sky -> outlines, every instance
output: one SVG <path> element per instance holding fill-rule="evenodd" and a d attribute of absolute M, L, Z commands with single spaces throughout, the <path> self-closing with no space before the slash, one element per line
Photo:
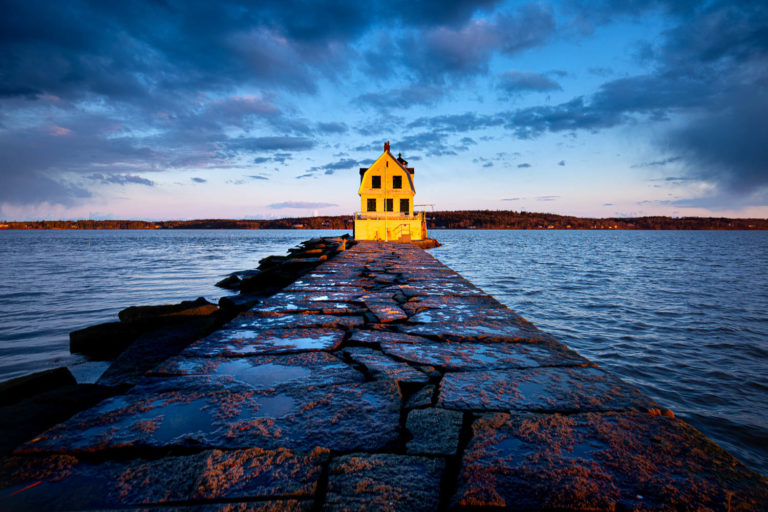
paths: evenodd
<path fill-rule="evenodd" d="M 359 209 L 359 167 L 367 167 L 382 153 L 385 140 L 415 168 L 416 204 L 431 204 L 437 210 L 481 209 L 543 212 L 592 217 L 663 215 L 691 216 L 768 217 L 768 3 L 757 1 L 577 1 L 531 2 L 483 0 L 407 1 L 215 1 L 138 0 L 126 2 L 0 0 L 0 220 L 266 218 L 349 214 Z"/>

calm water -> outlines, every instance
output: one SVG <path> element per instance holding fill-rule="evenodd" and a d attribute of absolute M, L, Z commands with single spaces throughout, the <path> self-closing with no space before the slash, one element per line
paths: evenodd
<path fill-rule="evenodd" d="M 431 251 L 436 257 L 540 327 L 579 352 L 631 382 L 701 430 L 755 469 L 768 473 L 768 232 L 518 231 L 434 231 L 444 246 Z M 68 332 L 91 324 L 115 320 L 118 311 L 130 305 L 169 303 L 203 296 L 212 301 L 226 293 L 212 285 L 232 271 L 254 268 L 265 255 L 281 253 L 312 236 L 342 233 L 325 231 L 213 231 L 0 231 L 0 332 L 0 380 L 63 364 L 71 366 L 80 380 L 91 378 L 104 366 L 86 362 L 68 353 Z"/>
<path fill-rule="evenodd" d="M 505 304 L 586 357 L 621 376 L 707 434 L 750 466 L 768 475 L 768 232 L 660 231 L 436 231 L 432 234 L 445 245 L 432 250 L 432 254 Z"/>

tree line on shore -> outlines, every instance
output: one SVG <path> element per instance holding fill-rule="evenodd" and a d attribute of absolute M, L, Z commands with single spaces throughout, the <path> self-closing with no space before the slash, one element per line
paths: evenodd
<path fill-rule="evenodd" d="M 470 210 L 466 211 L 443 211 L 427 212 L 428 229 L 602 229 L 635 230 L 768 230 L 768 219 L 719 218 L 715 217 L 667 217 L 663 216 L 596 218 L 565 216 L 547 213 L 524 212 L 501 210 Z M 300 217 L 276 219 L 209 219 L 160 221 L 116 220 L 0 221 L 0 229 L 337 229 L 352 229 L 353 216 L 334 216 Z"/>

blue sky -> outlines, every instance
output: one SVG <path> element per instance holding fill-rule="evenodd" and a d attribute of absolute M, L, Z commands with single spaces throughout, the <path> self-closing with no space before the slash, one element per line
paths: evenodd
<path fill-rule="evenodd" d="M 763 2 L 502 2 L 498 1 L 242 2 L 79 2 L 0 2 L 0 218 L 8 220 L 72 218 L 112 219 L 258 218 L 348 214 L 358 208 L 358 168 L 370 164 L 381 152 L 386 139 L 415 167 L 416 203 L 434 204 L 436 209 L 510 209 L 595 217 L 648 215 L 768 217 L 768 8 Z"/>

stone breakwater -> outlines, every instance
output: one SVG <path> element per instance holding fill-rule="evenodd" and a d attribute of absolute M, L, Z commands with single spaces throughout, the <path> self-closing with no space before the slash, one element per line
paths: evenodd
<path fill-rule="evenodd" d="M 131 381 L 123 392 L 79 413 L 24 444 L 0 461 L 0 509 L 5 510 L 318 510 L 428 510 L 498 508 L 518 510 L 766 510 L 768 482 L 651 399 L 548 336 L 417 247 L 409 244 L 362 242 L 324 262 L 272 296 L 263 298 L 214 332 L 195 340 Z"/>

